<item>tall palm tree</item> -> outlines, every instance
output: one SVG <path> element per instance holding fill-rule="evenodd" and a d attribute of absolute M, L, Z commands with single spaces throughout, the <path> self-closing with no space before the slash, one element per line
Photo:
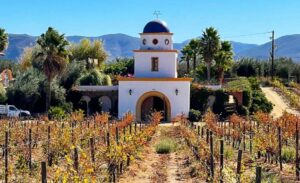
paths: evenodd
<path fill-rule="evenodd" d="M 196 67 L 197 55 L 198 55 L 199 51 L 199 44 L 200 40 L 198 39 L 192 39 L 189 43 L 189 48 L 190 46 L 191 53 L 193 60 L 193 68 L 195 71 Z"/>
<path fill-rule="evenodd" d="M 5 31 L 4 29 L 0 28 L 0 54 L 1 54 L 3 55 L 2 51 L 3 51 L 7 48 L 8 44 L 8 35 Z"/>
<path fill-rule="evenodd" d="M 184 46 L 181 51 L 182 52 L 184 61 L 186 61 L 187 67 L 187 74 L 191 73 L 190 72 L 190 60 L 192 56 L 192 51 L 189 44 L 188 44 Z"/>
<path fill-rule="evenodd" d="M 210 28 L 206 28 L 203 32 L 202 36 L 200 40 L 200 53 L 202 56 L 207 67 L 207 78 L 209 84 L 210 82 L 211 75 L 210 73 L 212 64 L 213 64 L 214 59 L 220 48 L 220 37 L 216 29 L 212 27 L 208 27 Z"/>
<path fill-rule="evenodd" d="M 67 56 L 67 52 L 65 48 L 69 43 L 68 42 L 65 38 L 63 33 L 60 35 L 56 30 L 50 27 L 49 27 L 47 31 L 40 36 L 37 41 L 37 43 L 40 47 L 40 51 L 37 55 L 38 59 L 39 59 L 44 62 L 43 63 L 43 71 L 47 79 L 46 100 L 46 112 L 47 112 L 50 106 L 51 102 L 51 82 L 55 77 L 57 75 L 63 71 L 66 65 L 67 61 L 66 62 Z"/>
<path fill-rule="evenodd" d="M 224 72 L 228 70 L 233 64 L 233 55 L 232 46 L 230 42 L 228 41 L 222 41 L 221 43 L 221 47 L 218 53 L 217 53 L 215 58 L 216 66 L 219 76 L 218 76 L 220 84 L 222 84 L 224 76 Z"/>

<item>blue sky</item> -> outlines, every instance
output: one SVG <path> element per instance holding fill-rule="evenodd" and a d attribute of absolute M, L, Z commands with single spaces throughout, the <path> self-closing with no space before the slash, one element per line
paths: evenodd
<path fill-rule="evenodd" d="M 0 15 L 0 27 L 4 28 L 10 33 L 24 33 L 32 35 L 39 35 L 46 30 L 48 26 L 53 26 L 62 33 L 70 35 L 99 36 L 105 34 L 118 33 L 122 33 L 138 37 L 144 26 L 147 22 L 155 18 L 153 12 L 158 9 L 161 13 L 160 19 L 165 20 L 174 34 L 174 38 L 175 42 L 180 42 L 200 35 L 203 29 L 209 26 L 213 26 L 217 28 L 223 39 L 238 41 L 248 43 L 263 43 L 269 41 L 270 34 L 264 34 L 249 36 L 238 36 L 271 31 L 274 29 L 276 37 L 284 35 L 300 33 L 300 15 L 299 11 L 300 5 L 300 0 L 290 0 L 286 1 L 280 0 L 153 0 L 149 1 L 141 0 L 1 0 Z"/>

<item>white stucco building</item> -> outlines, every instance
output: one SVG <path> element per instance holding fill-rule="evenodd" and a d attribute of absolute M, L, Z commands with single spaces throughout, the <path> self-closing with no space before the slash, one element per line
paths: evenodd
<path fill-rule="evenodd" d="M 165 22 L 157 20 L 153 20 L 146 24 L 142 33 L 140 33 L 140 50 L 133 50 L 134 54 L 134 77 L 119 77 L 118 98 L 118 116 L 122 117 L 125 113 L 129 111 L 135 115 L 137 120 L 146 120 L 147 116 L 153 111 L 162 111 L 164 115 L 164 121 L 170 121 L 178 115 L 184 114 L 188 115 L 190 107 L 190 86 L 191 78 L 177 78 L 178 51 L 173 49 L 173 42 L 172 38 L 173 34 L 169 30 Z"/>

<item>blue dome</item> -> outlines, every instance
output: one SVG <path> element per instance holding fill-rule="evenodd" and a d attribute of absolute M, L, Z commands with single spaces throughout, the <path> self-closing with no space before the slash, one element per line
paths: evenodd
<path fill-rule="evenodd" d="M 146 25 L 143 30 L 143 33 L 170 33 L 170 31 L 165 22 L 158 20 L 153 20 L 146 24 Z"/>

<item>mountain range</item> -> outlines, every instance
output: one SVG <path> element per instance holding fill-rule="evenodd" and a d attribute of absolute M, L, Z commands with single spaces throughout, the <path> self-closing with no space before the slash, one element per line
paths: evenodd
<path fill-rule="evenodd" d="M 81 39 L 85 38 L 89 39 L 93 41 L 98 39 L 103 40 L 105 50 L 108 52 L 110 60 L 119 57 L 132 57 L 133 55 L 132 50 L 139 48 L 139 38 L 123 34 L 108 34 L 96 37 L 74 36 L 66 36 L 67 40 L 73 43 L 78 43 Z M 295 62 L 300 62 L 300 34 L 296 34 L 292 35 L 289 35 L 277 38 L 275 41 L 276 46 L 275 53 L 275 57 L 288 57 L 292 58 Z M 236 60 L 238 58 L 247 57 L 261 59 L 268 59 L 270 54 L 271 42 L 260 45 L 243 43 L 231 41 Z M 17 61 L 24 49 L 24 48 L 34 46 L 37 38 L 36 36 L 32 36 L 25 34 L 9 34 L 9 44 L 8 48 L 5 52 L 5 58 Z M 190 41 L 188 40 L 178 43 L 174 43 L 174 48 L 179 50 Z"/>

